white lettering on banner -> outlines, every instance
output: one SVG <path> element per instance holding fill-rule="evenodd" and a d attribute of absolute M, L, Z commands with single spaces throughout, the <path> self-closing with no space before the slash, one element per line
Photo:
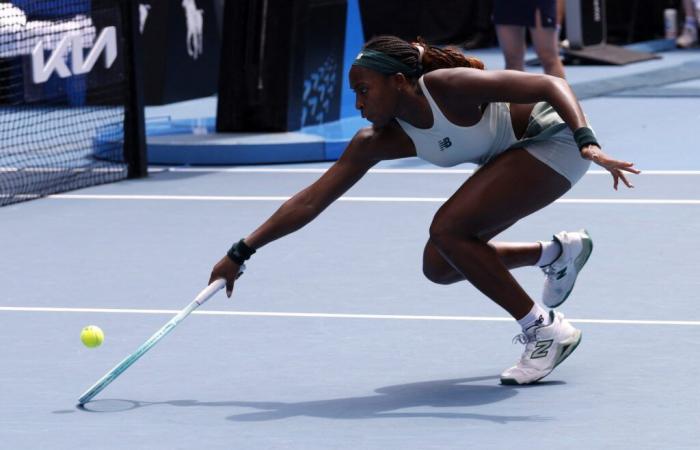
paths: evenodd
<path fill-rule="evenodd" d="M 147 4 L 141 4 L 140 2 L 139 7 L 139 31 L 142 35 L 143 34 L 147 18 L 148 18 L 149 11 L 151 7 L 151 5 Z"/>
<path fill-rule="evenodd" d="M 601 4 L 600 0 L 594 0 L 593 4 L 594 16 L 594 21 L 597 22 L 601 22 L 602 18 L 601 11 Z"/>
<path fill-rule="evenodd" d="M 103 52 L 104 54 L 105 69 L 111 67 L 117 56 L 117 43 L 116 28 L 112 26 L 103 29 L 86 58 L 84 57 L 83 50 L 84 45 L 83 36 L 79 34 L 69 34 L 62 38 L 45 63 L 44 56 L 44 41 L 37 42 L 32 52 L 32 79 L 35 84 L 45 83 L 55 71 L 62 78 L 90 72 Z M 68 50 L 72 50 L 71 59 L 72 73 L 66 64 Z"/>
<path fill-rule="evenodd" d="M 182 6 L 185 10 L 187 31 L 186 42 L 187 50 L 188 54 L 191 58 L 196 60 L 203 52 L 203 9 L 198 9 L 195 0 L 182 0 Z"/>

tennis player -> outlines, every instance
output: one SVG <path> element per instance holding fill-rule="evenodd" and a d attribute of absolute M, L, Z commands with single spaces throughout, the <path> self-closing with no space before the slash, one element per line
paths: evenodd
<path fill-rule="evenodd" d="M 485 71 L 480 61 L 451 48 L 439 49 L 422 42 L 410 43 L 393 36 L 379 36 L 369 41 L 355 60 L 348 77 L 356 96 L 356 107 L 373 125 L 358 131 L 340 158 L 319 179 L 287 201 L 253 233 L 236 243 L 212 269 L 210 282 L 223 277 L 230 297 L 239 267 L 259 248 L 306 225 L 365 175 L 377 162 L 415 156 L 444 168 L 471 161 L 480 167 L 440 208 L 433 218 L 423 256 L 423 272 L 428 279 L 441 285 L 467 280 L 517 320 L 523 332 L 516 337 L 526 348 L 517 364 L 501 373 L 502 384 L 529 384 L 544 378 L 576 348 L 582 333 L 571 325 L 560 312 L 549 310 L 533 301 L 508 271 L 514 267 L 540 266 L 546 275 L 542 302 L 550 309 L 561 304 L 570 293 L 577 276 L 592 251 L 592 241 L 586 231 L 557 233 L 552 240 L 532 243 L 507 243 L 490 241 L 514 223 L 560 198 L 583 176 L 592 161 L 611 172 L 616 190 L 620 181 L 632 188 L 625 172 L 639 173 L 632 163 L 614 159 L 603 152 L 567 81 L 552 76 L 514 71 Z"/>

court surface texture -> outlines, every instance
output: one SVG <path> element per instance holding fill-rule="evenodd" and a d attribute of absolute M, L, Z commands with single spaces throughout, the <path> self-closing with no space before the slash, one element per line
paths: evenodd
<path fill-rule="evenodd" d="M 613 191 L 611 177 L 595 167 L 558 202 L 526 218 L 497 238 L 502 240 L 529 241 L 548 239 L 557 231 L 588 228 L 596 248 L 562 311 L 583 333 L 582 343 L 573 355 L 542 382 L 526 387 L 499 386 L 498 375 L 518 359 L 523 346 L 510 344 L 518 325 L 468 283 L 439 287 L 422 277 L 421 257 L 432 216 L 446 198 L 472 174 L 473 165 L 441 170 L 414 159 L 381 163 L 342 198 L 303 230 L 264 247 L 251 259 L 230 300 L 221 291 L 84 408 L 75 407 L 80 394 L 182 308 L 205 286 L 212 266 L 234 242 L 254 229 L 290 196 L 317 179 L 330 163 L 240 167 L 151 167 L 150 177 L 74 191 L 0 209 L 2 259 L 0 313 L 2 406 L 0 410 L 0 447 L 11 449 L 46 448 L 155 449 L 517 449 L 692 449 L 700 443 L 700 393 L 695 378 L 700 372 L 699 256 L 700 252 L 700 111 L 697 79 L 679 83 L 685 95 L 602 95 L 581 101 L 608 154 L 636 162 L 643 174 L 631 177 L 636 188 Z M 627 68 L 566 67 L 572 81 L 620 76 Z M 540 295 L 544 275 L 536 268 L 520 268 L 513 273 L 535 299 Z M 668 52 L 664 60 L 634 65 L 636 71 L 697 61 L 700 53 Z M 107 339 L 99 349 L 87 349 L 79 342 L 80 329 L 90 323 L 102 327 Z"/>

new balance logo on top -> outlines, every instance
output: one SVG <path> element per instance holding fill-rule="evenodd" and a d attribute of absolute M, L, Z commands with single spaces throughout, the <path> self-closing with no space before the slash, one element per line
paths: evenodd
<path fill-rule="evenodd" d="M 445 137 L 445 138 L 439 141 L 438 142 L 440 150 L 443 151 L 447 148 L 449 148 L 452 144 L 449 138 L 450 137 Z"/>

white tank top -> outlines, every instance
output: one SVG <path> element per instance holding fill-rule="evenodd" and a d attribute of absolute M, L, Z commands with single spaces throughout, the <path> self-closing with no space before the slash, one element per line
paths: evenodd
<path fill-rule="evenodd" d="M 452 123 L 444 116 L 425 86 L 422 76 L 418 81 L 429 104 L 433 115 L 433 126 L 428 129 L 417 128 L 397 118 L 396 120 L 413 142 L 419 158 L 439 166 L 448 167 L 467 162 L 482 164 L 491 158 L 505 150 L 517 141 L 513 131 L 509 109 L 507 103 L 489 103 L 483 113 L 481 120 L 473 126 L 459 126 Z"/>

